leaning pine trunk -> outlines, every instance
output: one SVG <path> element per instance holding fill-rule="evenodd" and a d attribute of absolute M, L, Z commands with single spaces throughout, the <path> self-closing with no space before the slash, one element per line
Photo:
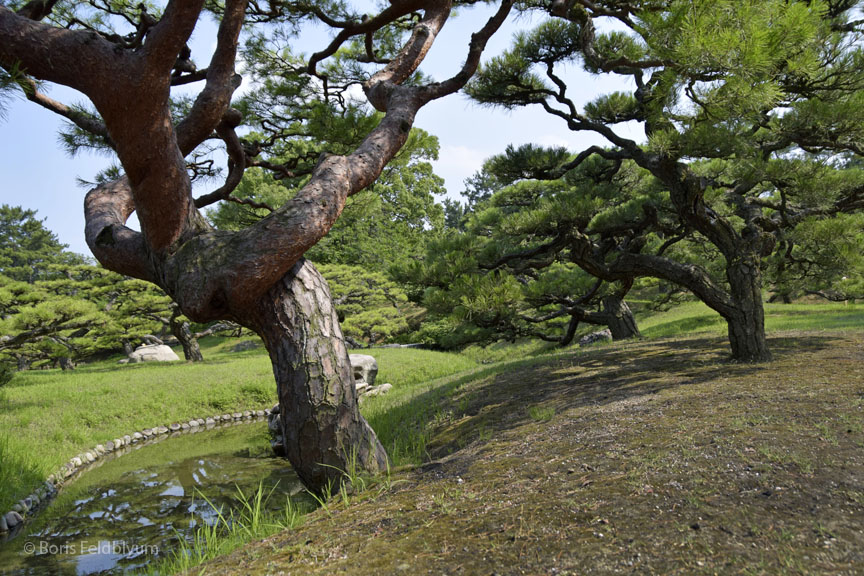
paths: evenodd
<path fill-rule="evenodd" d="M 258 303 L 251 326 L 262 338 L 269 353 L 277 383 L 281 422 L 287 456 L 300 477 L 311 490 L 320 491 L 331 483 L 338 483 L 346 472 L 352 469 L 374 473 L 386 470 L 387 456 L 374 432 L 360 414 L 351 366 L 337 317 L 326 282 L 311 263 L 301 259 Z"/>
<path fill-rule="evenodd" d="M 733 358 L 743 362 L 759 362 L 771 360 L 771 354 L 769 350 L 765 333 L 761 275 L 758 264 L 754 258 L 742 258 L 727 266 L 727 277 L 730 284 L 732 298 L 736 305 L 735 312 L 726 316 L 730 344 Z"/>
<path fill-rule="evenodd" d="M 199 343 L 197 339 L 192 333 L 189 323 L 185 321 L 181 322 L 173 315 L 170 321 L 170 328 L 172 333 L 182 345 L 185 358 L 188 361 L 196 362 L 203 361 L 203 356 L 201 352 Z"/>
<path fill-rule="evenodd" d="M 611 333 L 613 340 L 620 340 L 641 337 L 635 318 L 631 310 L 623 298 L 614 294 L 610 294 L 602 299 L 604 313 L 607 317 L 607 325 Z"/>

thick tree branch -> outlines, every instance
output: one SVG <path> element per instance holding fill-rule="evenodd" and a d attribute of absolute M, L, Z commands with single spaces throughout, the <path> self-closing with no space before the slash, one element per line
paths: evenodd
<path fill-rule="evenodd" d="M 159 22 L 149 30 L 145 44 L 142 56 L 150 69 L 161 73 L 166 70 L 170 71 L 173 67 L 178 55 L 186 44 L 194 29 L 204 4 L 204 0 L 170 0 Z"/>
<path fill-rule="evenodd" d="M 239 85 L 240 77 L 235 75 L 235 63 L 238 45 L 239 33 L 242 27 L 247 4 L 247 0 L 227 0 L 225 8 L 225 12 L 217 34 L 217 45 L 207 70 L 205 87 L 198 96 L 189 113 L 177 127 L 177 137 L 178 145 L 183 155 L 187 155 L 210 135 L 219 123 L 228 107 L 233 93 Z"/>
<path fill-rule="evenodd" d="M 367 81 L 363 85 L 364 91 L 370 103 L 379 111 L 386 111 L 393 89 L 409 78 L 425 57 L 450 14 L 451 0 L 446 0 L 442 2 L 425 2 L 425 10 L 424 17 L 415 25 L 411 36 L 402 49 L 383 69 L 377 72 Z"/>
<path fill-rule="evenodd" d="M 480 58 L 490 38 L 500 27 L 506 19 L 514 5 L 514 0 L 503 0 L 497 11 L 487 22 L 481 30 L 471 36 L 467 58 L 461 70 L 451 78 L 440 83 L 433 84 L 423 89 L 424 98 L 429 101 L 454 93 L 463 88 L 474 74 L 479 66 Z"/>
<path fill-rule="evenodd" d="M 85 216 L 86 222 L 85 235 L 87 243 L 94 255 L 105 267 L 122 274 L 157 283 L 157 279 L 148 256 L 149 252 L 142 234 L 127 228 L 125 224 L 135 208 L 127 178 L 116 181 L 98 186 L 89 192 L 85 199 Z"/>
<path fill-rule="evenodd" d="M 125 67 L 123 74 L 135 73 L 127 68 L 124 55 L 114 52 L 115 45 L 94 32 L 62 29 L 21 16 L 0 5 L 0 64 L 8 69 L 18 67 L 26 73 L 39 79 L 53 82 L 74 88 L 92 97 L 102 91 L 113 89 L 112 82 Z"/>

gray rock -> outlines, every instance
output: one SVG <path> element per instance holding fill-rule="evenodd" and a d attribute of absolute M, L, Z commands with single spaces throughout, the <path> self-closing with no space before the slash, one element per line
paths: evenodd
<path fill-rule="evenodd" d="M 258 418 L 261 418 L 265 416 L 265 411 L 263 410 L 259 410 L 255 413 Z"/>
<path fill-rule="evenodd" d="M 184 424 L 181 424 L 180 428 L 185 431 L 190 429 L 190 425 L 187 423 L 183 423 Z"/>
<path fill-rule="evenodd" d="M 129 363 L 152 362 L 168 362 L 180 360 L 176 353 L 169 347 L 165 345 L 145 345 L 139 347 L 129 355 Z"/>
<path fill-rule="evenodd" d="M 373 386 L 378 372 L 378 367 L 376 359 L 370 355 L 351 354 L 349 357 L 353 372 L 355 384 L 364 383 L 369 386 Z"/>
<path fill-rule="evenodd" d="M 207 418 L 205 422 L 205 425 L 210 426 L 215 425 L 215 421 L 211 418 Z"/>
<path fill-rule="evenodd" d="M 278 415 L 273 415 L 271 414 L 268 418 L 268 428 L 271 432 L 276 433 L 281 433 L 281 426 L 280 421 Z"/>
<path fill-rule="evenodd" d="M 6 520 L 5 515 L 0 515 L 0 533 L 5 533 L 9 531 L 8 525 Z"/>
<path fill-rule="evenodd" d="M 231 350 L 234 352 L 242 352 L 256 349 L 260 348 L 262 343 L 259 341 L 249 340 L 239 342 L 233 346 Z"/>
<path fill-rule="evenodd" d="M 12 506 L 12 511 L 20 513 L 26 511 L 26 509 L 22 502 L 18 501 L 20 502 Z"/>
<path fill-rule="evenodd" d="M 392 389 L 392 385 L 388 383 L 373 387 L 370 387 L 363 395 L 369 397 L 382 395 L 387 393 Z"/>
<path fill-rule="evenodd" d="M 123 444 L 126 445 L 130 444 L 132 439 L 133 438 L 129 435 L 124 435 L 123 440 Z"/>
<path fill-rule="evenodd" d="M 17 526 L 23 522 L 23 517 L 19 513 L 14 511 L 9 511 L 5 516 L 5 518 L 8 528 L 11 529 Z"/>
<path fill-rule="evenodd" d="M 139 441 L 143 439 L 144 437 L 144 435 L 139 432 L 135 432 L 132 436 L 133 441 Z"/>
<path fill-rule="evenodd" d="M 181 425 L 177 423 L 174 423 L 170 425 L 170 430 L 175 432 L 180 430 L 181 429 Z"/>
<path fill-rule="evenodd" d="M 612 336 L 611 332 L 608 328 L 606 329 L 591 333 L 581 338 L 578 342 L 579 346 L 584 346 L 596 343 L 597 342 L 612 342 Z"/>
<path fill-rule="evenodd" d="M 101 455 L 105 454 L 106 450 L 105 446 L 100 444 L 95 447 L 95 450 L 96 454 Z"/>
<path fill-rule="evenodd" d="M 160 426 L 157 430 L 158 433 L 161 434 L 166 434 L 169 430 L 168 428 L 164 426 Z"/>
<path fill-rule="evenodd" d="M 118 361 L 118 364 L 127 364 L 130 362 L 129 358 L 125 358 Z"/>
<path fill-rule="evenodd" d="M 82 466 L 83 462 L 81 458 L 79 457 L 75 457 L 70 460 L 70 464 L 71 463 L 73 468 L 77 468 Z"/>

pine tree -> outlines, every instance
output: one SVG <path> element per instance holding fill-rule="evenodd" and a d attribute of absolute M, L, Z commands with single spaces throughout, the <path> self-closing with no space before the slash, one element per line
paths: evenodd
<path fill-rule="evenodd" d="M 771 358 L 764 331 L 763 272 L 768 260 L 811 221 L 840 221 L 864 207 L 864 171 L 841 165 L 840 159 L 860 158 L 864 152 L 864 53 L 860 44 L 861 21 L 853 19 L 860 2 L 762 0 L 744 3 L 725 0 L 608 2 L 562 1 L 529 4 L 529 8 L 548 8 L 550 17 L 533 30 L 518 34 L 511 49 L 487 63 L 467 88 L 477 102 L 508 108 L 536 105 L 563 121 L 570 131 L 600 134 L 609 144 L 588 148 L 561 161 L 541 162 L 523 173 L 523 178 L 554 182 L 592 157 L 602 159 L 613 173 L 634 164 L 651 176 L 660 193 L 623 204 L 620 210 L 584 228 L 571 249 L 576 264 L 602 280 L 624 282 L 649 275 L 686 288 L 725 318 L 734 359 L 757 362 Z M 562 69 L 574 62 L 590 73 L 618 76 L 631 82 L 636 89 L 605 94 L 580 107 Z M 685 255 L 702 247 L 715 256 L 720 274 Z M 618 127 L 626 123 L 644 128 L 646 142 L 626 138 Z M 614 26 L 595 26 L 598 21 L 612 22 Z M 672 213 L 671 221 L 656 215 Z"/>

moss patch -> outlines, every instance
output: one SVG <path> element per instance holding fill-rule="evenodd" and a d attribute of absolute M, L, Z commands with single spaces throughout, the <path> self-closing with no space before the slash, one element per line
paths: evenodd
<path fill-rule="evenodd" d="M 464 384 L 438 400 L 436 423 L 427 447 L 432 460 L 395 476 L 390 492 L 313 514 L 302 528 L 250 545 L 205 567 L 207 574 L 575 574 L 598 573 L 727 574 L 852 574 L 864 572 L 864 347 L 860 335 L 790 335 L 770 340 L 777 361 L 761 365 L 730 364 L 722 338 L 682 339 L 601 348 L 554 357 L 532 366 L 520 366 Z"/>

